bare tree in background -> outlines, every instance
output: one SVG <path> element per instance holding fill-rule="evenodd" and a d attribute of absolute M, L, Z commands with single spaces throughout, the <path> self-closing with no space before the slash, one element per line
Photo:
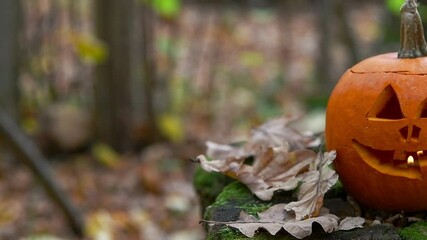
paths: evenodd
<path fill-rule="evenodd" d="M 320 38 L 319 52 L 317 62 L 317 78 L 320 85 L 320 93 L 328 96 L 337 80 L 332 77 L 333 60 L 331 58 L 333 34 L 333 28 L 336 22 L 337 29 L 341 36 L 340 40 L 348 52 L 349 60 L 350 58 L 349 67 L 359 62 L 360 54 L 357 48 L 356 39 L 348 19 L 348 5 L 349 3 L 343 0 L 316 0 L 317 7 L 318 23 Z"/>
<path fill-rule="evenodd" d="M 318 15 L 318 28 L 320 32 L 320 37 L 319 52 L 317 62 L 317 74 L 318 82 L 320 83 L 321 93 L 324 94 L 328 93 L 333 86 L 333 83 L 331 79 L 331 58 L 330 54 L 331 50 L 330 42 L 331 36 L 331 22 L 330 18 L 332 17 L 332 0 L 316 0 Z"/>
<path fill-rule="evenodd" d="M 155 120 L 152 96 L 154 89 L 155 67 L 154 60 L 148 52 L 151 48 L 152 34 L 153 28 L 145 14 L 149 13 L 144 5 L 132 0 L 96 0 L 96 28 L 98 36 L 108 45 L 108 59 L 98 67 L 95 88 L 96 121 L 98 136 L 100 140 L 109 144 L 119 150 L 129 150 L 133 145 L 135 140 L 149 142 L 157 139 L 158 133 Z"/>
<path fill-rule="evenodd" d="M 0 3 L 0 107 L 4 108 L 7 113 L 11 115 L 14 119 L 18 119 L 18 54 L 18 34 L 20 27 L 20 20 L 21 12 L 19 0 L 1 0 Z"/>

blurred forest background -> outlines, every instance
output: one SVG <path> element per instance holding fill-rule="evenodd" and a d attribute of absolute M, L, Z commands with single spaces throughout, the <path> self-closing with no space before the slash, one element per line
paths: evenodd
<path fill-rule="evenodd" d="M 204 239 L 203 229 L 198 223 L 201 217 L 197 199 L 191 185 L 194 166 L 188 159 L 204 152 L 204 141 L 209 140 L 225 143 L 237 141 L 252 127 L 270 118 L 282 116 L 305 116 L 297 124 L 301 130 L 323 131 L 324 113 L 328 96 L 334 85 L 347 68 L 364 58 L 381 53 L 397 51 L 399 46 L 399 8 L 404 0 L 298 0 L 38 0 L 34 1 L 0 0 L 0 239 L 79 239 L 78 233 L 84 231 L 84 239 Z M 62 198 L 58 200 L 38 182 L 31 163 L 38 166 L 58 188 Z M 427 21 L 427 8 L 421 7 L 421 14 Z M 34 155 L 38 156 L 35 163 L 30 162 Z"/>

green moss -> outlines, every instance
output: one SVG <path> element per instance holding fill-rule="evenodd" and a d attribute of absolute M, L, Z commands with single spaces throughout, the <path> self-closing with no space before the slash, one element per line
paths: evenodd
<path fill-rule="evenodd" d="M 222 227 L 215 232 L 211 232 L 207 237 L 207 240 L 244 240 L 248 239 L 259 240 L 272 240 L 276 239 L 287 240 L 291 240 L 296 239 L 288 235 L 287 236 L 282 234 L 275 236 L 272 235 L 267 232 L 261 232 L 257 233 L 254 237 L 250 238 L 245 236 L 238 231 L 238 230 L 225 226 Z"/>
<path fill-rule="evenodd" d="M 222 208 L 229 206 L 236 209 L 240 212 L 242 210 L 249 214 L 255 215 L 259 212 L 261 212 L 269 208 L 273 203 L 269 201 L 263 201 L 254 196 L 251 192 L 245 185 L 241 183 L 236 181 L 226 186 L 216 199 L 215 203 L 209 207 L 209 209 Z"/>
<path fill-rule="evenodd" d="M 263 201 L 254 196 L 248 188 L 244 184 L 237 182 L 233 182 L 225 187 L 216 199 L 215 203 L 208 207 L 204 217 L 207 220 L 225 222 L 232 221 L 236 221 L 239 217 L 241 210 L 252 215 L 257 216 L 257 213 L 264 211 L 274 204 L 279 203 L 288 202 L 291 200 L 292 192 L 278 192 L 271 201 Z M 208 228 L 208 239 L 212 240 L 243 239 L 248 239 L 237 230 L 223 225 L 216 225 Z M 277 237 L 272 236 L 267 232 L 261 230 L 251 239 L 264 240 L 277 239 Z M 286 234 L 285 234 L 279 239 L 294 239 Z"/>
<path fill-rule="evenodd" d="M 245 185 L 241 183 L 236 181 L 226 186 L 216 199 L 215 204 L 222 205 L 228 202 L 232 201 L 245 202 L 248 200 L 253 200 L 254 197 L 250 191 Z"/>
<path fill-rule="evenodd" d="M 221 192 L 224 187 L 233 181 L 232 179 L 220 173 L 214 172 L 208 172 L 204 171 L 201 167 L 197 167 L 194 176 L 193 183 L 196 189 L 197 190 L 203 192 L 208 192 L 216 196 Z"/>
<path fill-rule="evenodd" d="M 347 195 L 345 190 L 341 182 L 338 180 L 334 186 L 326 193 L 325 198 L 337 198 L 346 199 Z"/>
<path fill-rule="evenodd" d="M 200 199 L 202 209 L 204 210 L 205 208 L 213 203 L 218 195 L 220 194 L 224 187 L 234 180 L 220 173 L 212 172 L 208 172 L 204 171 L 201 167 L 197 167 L 194 175 L 193 182 L 194 187 Z"/>
<path fill-rule="evenodd" d="M 212 236 L 208 236 L 207 240 L 220 240 L 218 239 L 225 240 L 231 240 L 233 239 L 238 240 L 247 238 L 238 231 L 229 227 L 225 226 L 216 231 Z"/>
<path fill-rule="evenodd" d="M 399 234 L 402 239 L 405 240 L 420 240 L 427 239 L 427 222 L 418 222 L 402 229 Z"/>

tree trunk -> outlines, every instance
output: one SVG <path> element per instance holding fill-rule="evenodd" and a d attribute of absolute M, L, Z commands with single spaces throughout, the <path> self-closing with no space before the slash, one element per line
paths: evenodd
<path fill-rule="evenodd" d="M 342 33 L 342 40 L 345 46 L 347 47 L 351 61 L 351 65 L 353 65 L 360 61 L 360 54 L 357 47 L 356 39 L 349 20 L 347 14 L 349 13 L 345 12 L 349 9 L 347 7 L 346 9 L 348 3 L 343 0 L 334 0 L 334 6 L 340 30 Z"/>
<path fill-rule="evenodd" d="M 16 120 L 18 117 L 18 66 L 18 34 L 20 27 L 20 18 L 21 14 L 20 7 L 20 0 L 1 0 L 0 3 L 0 106 L 10 115 Z"/>
<path fill-rule="evenodd" d="M 332 5 L 331 0 L 316 0 L 317 7 L 318 19 L 318 25 L 320 33 L 319 55 L 317 57 L 317 78 L 320 85 L 319 94 L 324 95 L 328 95 L 334 84 L 334 82 L 331 78 L 331 55 L 330 57 L 331 47 L 330 43 L 331 37 L 331 23 L 330 19 L 332 18 Z"/>
<path fill-rule="evenodd" d="M 96 121 L 97 133 L 100 140 L 103 141 L 119 150 L 123 150 L 129 147 L 131 119 L 130 98 L 130 76 L 131 78 L 130 51 L 131 31 L 133 15 L 133 0 L 98 0 L 96 3 L 96 24 L 98 36 L 108 45 L 108 59 L 98 67 L 95 86 L 96 103 L 95 101 L 96 113 Z"/>
<path fill-rule="evenodd" d="M 156 121 L 159 104 L 155 102 L 156 94 L 158 75 L 155 59 L 154 44 L 155 39 L 154 38 L 155 33 L 154 29 L 155 17 L 153 10 L 140 4 L 140 11 L 139 18 L 137 19 L 135 28 L 140 30 L 135 43 L 136 46 L 141 46 L 134 52 L 138 53 L 137 58 L 135 63 L 142 67 L 135 79 L 134 83 L 139 92 L 134 93 L 135 96 L 143 96 L 142 99 L 134 99 L 134 110 L 137 115 L 135 118 L 137 127 L 140 131 L 134 137 L 136 141 L 143 144 L 147 144 L 151 142 L 159 140 L 161 137 Z M 168 91 L 166 86 L 162 91 L 162 99 L 170 100 L 167 95 Z M 145 130 L 145 134 L 141 130 Z"/>
<path fill-rule="evenodd" d="M 155 71 L 154 59 L 148 56 L 147 46 L 153 47 L 146 41 L 152 41 L 152 28 L 148 19 L 144 18 L 143 5 L 133 0 L 97 0 L 96 5 L 97 35 L 108 45 L 108 59 L 98 67 L 95 87 L 96 101 L 96 120 L 98 136 L 100 140 L 107 143 L 121 151 L 128 150 L 135 145 L 135 140 L 139 140 L 136 132 L 142 127 L 142 132 L 150 137 L 156 136 L 157 130 L 154 113 L 153 98 Z"/>

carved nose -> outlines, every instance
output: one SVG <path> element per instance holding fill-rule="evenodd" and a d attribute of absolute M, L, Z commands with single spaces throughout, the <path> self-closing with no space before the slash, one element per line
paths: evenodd
<path fill-rule="evenodd" d="M 421 128 L 415 125 L 411 124 L 407 126 L 404 126 L 406 127 L 400 129 L 399 132 L 404 142 L 418 142 L 419 140 L 421 129 Z"/>

